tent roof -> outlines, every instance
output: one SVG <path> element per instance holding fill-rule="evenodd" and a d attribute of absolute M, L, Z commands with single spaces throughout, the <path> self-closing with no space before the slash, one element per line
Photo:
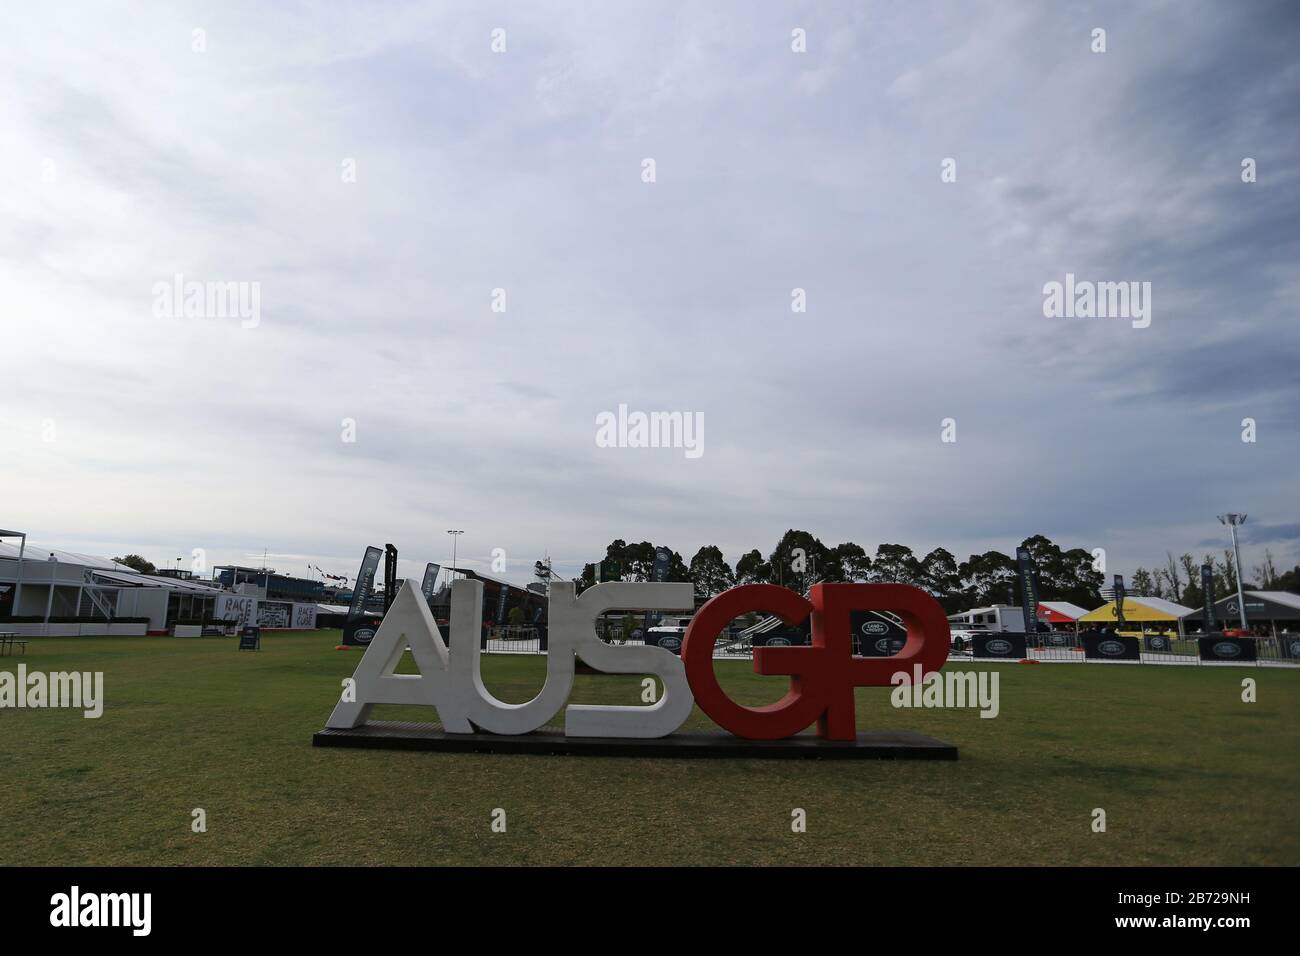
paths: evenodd
<path fill-rule="evenodd" d="M 1126 596 L 1124 614 L 1126 621 L 1174 621 L 1192 614 L 1195 610 L 1160 598 L 1141 596 Z M 1080 620 L 1086 622 L 1104 622 L 1113 623 L 1117 618 L 1115 611 L 1115 602 L 1111 601 L 1101 607 L 1087 613 Z"/>
<path fill-rule="evenodd" d="M 96 576 L 107 581 L 128 586 L 162 587 L 180 591 L 205 592 L 221 591 L 220 587 L 214 583 L 141 574 L 122 564 L 107 558 L 75 552 L 47 548 L 29 541 L 23 553 L 23 562 L 37 564 L 48 561 L 51 553 L 60 564 L 85 567 L 92 570 Z M 0 541 L 0 559 L 18 560 L 20 550 L 17 545 Z"/>
<path fill-rule="evenodd" d="M 1047 608 L 1056 614 L 1071 620 L 1078 620 L 1087 614 L 1088 610 L 1070 602 L 1060 601 L 1039 601 L 1040 608 Z"/>
<path fill-rule="evenodd" d="M 1278 619 L 1283 620 L 1300 619 L 1300 595 L 1283 591 L 1269 591 L 1245 590 L 1247 618 Z M 1237 594 L 1233 593 L 1215 602 L 1216 615 L 1226 619 L 1235 617 L 1239 614 Z M 1200 622 L 1204 618 L 1203 609 L 1198 608 L 1189 618 Z"/>
<path fill-rule="evenodd" d="M 94 578 L 130 586 L 145 587 L 157 587 L 190 592 L 221 593 L 222 589 L 213 585 L 177 578 L 151 576 L 128 570 L 93 570 Z"/>
<path fill-rule="evenodd" d="M 114 563 L 109 559 L 85 554 L 44 547 L 28 540 L 22 555 L 24 562 L 34 562 L 47 561 L 52 552 L 58 562 L 95 568 L 114 569 Z M 19 559 L 19 545 L 0 541 L 0 559 Z"/>
<path fill-rule="evenodd" d="M 1300 611 L 1300 594 L 1282 591 L 1245 591 L 1246 595 L 1259 598 L 1293 609 Z"/>

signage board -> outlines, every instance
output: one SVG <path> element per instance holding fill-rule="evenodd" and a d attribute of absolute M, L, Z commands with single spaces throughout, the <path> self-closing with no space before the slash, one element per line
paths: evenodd
<path fill-rule="evenodd" d="M 752 635 L 752 647 L 775 647 L 804 646 L 810 644 L 810 635 L 802 623 L 794 627 L 786 626 L 773 629 L 764 633 Z M 856 641 L 853 652 L 857 654 Z"/>
<path fill-rule="evenodd" d="M 369 546 L 366 550 L 355 582 L 352 600 L 344 627 L 342 644 L 352 646 L 366 646 L 373 637 L 376 625 L 365 609 L 368 601 L 374 592 L 375 575 L 384 552 L 377 547 Z"/>
<path fill-rule="evenodd" d="M 1218 630 L 1214 612 L 1214 578 L 1212 566 L 1204 563 L 1201 567 L 1201 586 L 1203 594 L 1203 606 L 1204 628 L 1207 632 L 1214 632 Z"/>
<path fill-rule="evenodd" d="M 1028 548 L 1022 547 L 1017 549 L 1017 571 L 1021 593 L 1024 630 L 1028 635 L 1037 632 L 1037 620 L 1039 601 L 1036 568 L 1032 555 Z"/>
<path fill-rule="evenodd" d="M 977 658 L 1002 659 L 1022 659 L 1027 656 L 1026 635 L 1020 633 L 1003 632 L 986 634 L 978 633 L 972 636 L 972 657 Z"/>
<path fill-rule="evenodd" d="M 906 643 L 906 636 L 891 635 L 881 636 L 872 635 L 860 637 L 856 643 L 855 651 L 858 656 L 867 657 L 891 657 L 896 655 L 902 650 Z"/>
<path fill-rule="evenodd" d="M 291 626 L 293 605 L 287 602 L 260 601 L 257 609 L 256 624 L 260 627 L 271 629 L 286 629 Z"/>
<path fill-rule="evenodd" d="M 246 626 L 241 629 L 239 641 L 238 650 L 260 650 L 260 627 L 256 626 Z"/>
<path fill-rule="evenodd" d="M 440 565 L 436 563 L 427 563 L 421 586 L 421 592 L 427 602 L 432 600 L 435 592 L 437 578 L 440 572 Z"/>
<path fill-rule="evenodd" d="M 1139 642 L 1136 637 L 1129 636 L 1098 634 L 1089 633 L 1084 635 L 1082 641 L 1086 658 L 1090 660 L 1140 661 L 1141 657 Z"/>
<path fill-rule="evenodd" d="M 213 616 L 214 620 L 233 622 L 241 626 L 257 623 L 258 602 L 257 598 L 231 593 L 222 593 L 214 599 Z"/>
<path fill-rule="evenodd" d="M 647 629 L 641 638 L 646 646 L 652 646 L 661 648 L 675 655 L 680 655 L 684 635 L 669 633 L 657 633 Z"/>
<path fill-rule="evenodd" d="M 1252 638 L 1235 638 L 1218 635 L 1198 637 L 1199 658 L 1205 662 L 1252 662 L 1257 660 L 1257 641 Z"/>
<path fill-rule="evenodd" d="M 293 629 L 315 629 L 317 625 L 318 606 L 313 603 L 294 603 L 293 608 Z"/>
<path fill-rule="evenodd" d="M 712 598 L 693 617 L 676 655 L 664 645 L 605 645 L 596 635 L 596 620 L 611 610 L 691 611 L 695 603 L 692 583 L 601 583 L 576 594 L 574 582 L 554 581 L 550 591 L 548 671 L 541 691 L 526 704 L 500 702 L 478 678 L 483 610 L 483 582 L 463 578 L 452 583 L 450 633 L 446 641 L 416 586 L 407 580 L 357 666 L 350 693 L 338 701 L 323 733 L 363 728 L 375 704 L 425 705 L 434 708 L 443 735 L 525 735 L 539 730 L 562 714 L 566 738 L 659 738 L 674 734 L 697 706 L 721 728 L 747 740 L 777 741 L 814 726 L 825 743 L 857 741 L 855 687 L 890 687 L 899 672 L 921 679 L 942 668 L 948 657 L 949 630 L 944 608 L 922 589 L 900 584 L 816 584 L 806 598 L 777 585 L 760 584 L 735 587 Z M 752 664 L 756 673 L 789 677 L 790 691 L 777 703 L 752 709 L 730 698 L 718 683 L 713 660 L 715 641 L 731 622 L 752 612 L 772 613 L 790 627 L 812 616 L 810 645 L 755 647 Z M 605 673 L 655 675 L 664 689 L 655 704 L 634 706 L 567 704 L 579 659 Z M 851 614 L 857 611 L 890 611 L 906 622 L 909 638 L 902 652 L 885 660 L 852 656 Z M 408 647 L 419 674 L 394 673 Z"/>
<path fill-rule="evenodd" d="M 853 639 L 853 651 L 856 656 L 873 657 L 886 657 L 896 655 L 905 644 L 907 635 L 906 629 L 883 615 L 865 611 L 851 612 L 850 623 Z"/>

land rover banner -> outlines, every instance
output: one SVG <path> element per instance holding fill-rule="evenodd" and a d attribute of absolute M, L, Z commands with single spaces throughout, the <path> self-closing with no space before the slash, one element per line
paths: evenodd
<path fill-rule="evenodd" d="M 1300 659 L 1300 634 L 1282 634 L 1277 639 L 1280 653 L 1282 657 L 1292 659 Z"/>
<path fill-rule="evenodd" d="M 675 654 L 681 654 L 683 639 L 681 634 L 659 634 L 651 633 L 648 627 L 644 632 L 643 641 L 648 646 L 656 646 Z"/>
<path fill-rule="evenodd" d="M 784 627 L 762 634 L 755 634 L 752 639 L 752 646 L 759 647 L 807 646 L 810 642 L 810 637 L 797 628 Z M 854 654 L 859 656 L 859 651 L 855 649 Z"/>
<path fill-rule="evenodd" d="M 863 637 L 856 650 L 856 656 L 869 657 L 889 657 L 897 655 L 906 644 L 906 638 L 894 636 L 874 637 Z"/>
<path fill-rule="evenodd" d="M 1114 660 L 1141 661 L 1139 642 L 1136 637 L 1113 635 L 1088 634 L 1083 637 L 1085 657 L 1090 660 Z"/>
<path fill-rule="evenodd" d="M 1198 638 L 1199 654 L 1201 660 L 1207 662 L 1252 662 L 1257 660 L 1256 640 L 1251 638 L 1232 638 L 1213 635 Z"/>
<path fill-rule="evenodd" d="M 1145 649 L 1150 652 L 1171 652 L 1173 648 L 1169 636 L 1158 634 L 1144 636 L 1144 641 Z"/>
<path fill-rule="evenodd" d="M 354 587 L 352 600 L 344 628 L 343 645 L 363 646 L 368 645 L 374 634 L 375 626 L 370 616 L 366 615 L 365 610 L 368 598 L 373 594 L 375 575 L 384 552 L 377 547 L 369 546 L 366 550 Z"/>
<path fill-rule="evenodd" d="M 1031 552 L 1026 547 L 1017 548 L 1017 563 L 1025 632 L 1031 634 L 1037 632 L 1037 613 L 1039 602 L 1036 569 Z"/>
<path fill-rule="evenodd" d="M 1024 659 L 1027 655 L 1025 634 L 1009 633 L 974 634 L 972 641 L 973 658 Z"/>
<path fill-rule="evenodd" d="M 900 652 L 906 641 L 906 629 L 875 612 L 865 611 L 852 611 L 850 615 L 850 624 L 853 641 L 853 652 L 855 656 L 874 657 L 893 656 Z"/>
<path fill-rule="evenodd" d="M 671 564 L 672 553 L 667 547 L 660 547 L 656 549 L 653 570 L 653 580 L 656 582 L 667 582 Z"/>

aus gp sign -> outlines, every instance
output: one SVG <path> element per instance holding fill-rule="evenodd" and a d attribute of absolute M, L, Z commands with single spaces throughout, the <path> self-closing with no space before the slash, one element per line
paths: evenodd
<path fill-rule="evenodd" d="M 845 742 L 856 739 L 855 687 L 889 686 L 891 675 L 919 668 L 922 675 L 942 669 L 950 642 L 944 608 L 922 590 L 899 584 L 823 584 L 812 587 L 809 599 L 776 585 L 750 585 L 727 590 L 703 605 L 686 631 L 680 657 L 658 646 L 607 645 L 595 635 L 596 618 L 610 610 L 690 611 L 695 603 L 691 583 L 600 583 L 576 595 L 573 582 L 556 582 L 551 587 L 546 681 L 535 699 L 516 705 L 498 700 L 484 685 L 480 670 L 482 582 L 462 579 L 453 583 L 448 641 L 444 639 L 417 587 L 407 580 L 358 665 L 351 690 L 333 709 L 325 733 L 364 727 L 375 704 L 422 705 L 434 708 L 447 735 L 528 735 L 563 713 L 564 735 L 577 738 L 660 738 L 675 734 L 697 704 L 716 724 L 738 737 L 764 742 L 789 737 L 815 725 L 821 739 Z M 792 627 L 810 617 L 811 645 L 754 647 L 753 668 L 759 674 L 788 676 L 790 686 L 781 700 L 767 706 L 749 707 L 732 700 L 720 686 L 712 664 L 715 640 L 732 619 L 752 612 L 769 612 Z M 655 703 L 639 706 L 568 704 L 578 660 L 609 674 L 656 675 L 665 691 Z M 890 610 L 906 625 L 907 639 L 899 654 L 888 658 L 865 658 L 852 655 L 851 613 Z M 403 675 L 395 671 L 408 646 L 420 673 Z"/>

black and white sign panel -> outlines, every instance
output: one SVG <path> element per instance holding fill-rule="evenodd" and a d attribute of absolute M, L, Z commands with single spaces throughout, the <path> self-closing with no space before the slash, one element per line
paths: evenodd
<path fill-rule="evenodd" d="M 298 629 L 315 629 L 317 625 L 317 617 L 318 609 L 315 604 L 300 604 L 293 604 L 293 628 Z"/>
<path fill-rule="evenodd" d="M 286 629 L 291 626 L 292 616 L 292 607 L 290 603 L 263 601 L 259 604 L 257 615 L 257 625 L 262 628 L 275 629 Z"/>
<path fill-rule="evenodd" d="M 1200 660 L 1207 662 L 1252 662 L 1257 660 L 1257 648 L 1255 639 L 1247 638 L 1232 638 L 1221 636 L 1210 636 L 1198 638 Z"/>
<path fill-rule="evenodd" d="M 990 634 L 975 634 L 972 639 L 972 657 L 977 658 L 1006 659 L 1021 659 L 1027 657 L 1026 635 L 1022 633 L 994 633 Z"/>
<path fill-rule="evenodd" d="M 1140 661 L 1141 657 L 1138 638 L 1130 636 L 1090 634 L 1083 637 L 1083 644 L 1086 658 L 1092 660 L 1109 660 Z"/>
<path fill-rule="evenodd" d="M 256 623 L 257 617 L 258 599 L 234 594 L 221 594 L 215 599 L 214 604 L 213 616 L 214 620 L 235 622 L 242 626 Z"/>

